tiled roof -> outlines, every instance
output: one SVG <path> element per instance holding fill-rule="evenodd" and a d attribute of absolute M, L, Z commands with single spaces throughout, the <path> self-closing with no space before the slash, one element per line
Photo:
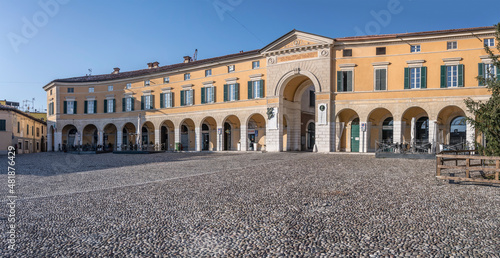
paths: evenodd
<path fill-rule="evenodd" d="M 258 54 L 260 50 L 254 50 L 233 54 L 212 58 L 205 59 L 194 61 L 187 63 L 181 63 L 170 65 L 165 66 L 161 66 L 157 68 L 151 68 L 139 70 L 124 72 L 120 72 L 116 74 L 109 74 L 97 75 L 85 76 L 53 80 L 52 82 L 96 82 L 112 80 L 130 78 L 140 76 L 147 75 L 179 69 L 205 64 L 208 64 L 222 61 L 234 58 L 249 56 Z"/>
<path fill-rule="evenodd" d="M 46 121 L 44 121 L 40 119 L 34 117 L 16 108 L 10 106 L 2 105 L 0 103 L 0 110 L 12 111 L 29 118 L 41 123 L 45 125 L 47 125 Z"/>
<path fill-rule="evenodd" d="M 459 29 L 439 30 L 435 31 L 413 32 L 407 33 L 389 34 L 375 35 L 359 36 L 339 38 L 335 39 L 335 40 L 340 42 L 347 41 L 369 40 L 378 39 L 398 38 L 401 37 L 422 36 L 427 35 L 433 35 L 449 33 L 470 32 L 475 31 L 493 29 L 496 27 L 492 26 L 485 26 L 487 27 L 483 27 L 465 28 Z"/>

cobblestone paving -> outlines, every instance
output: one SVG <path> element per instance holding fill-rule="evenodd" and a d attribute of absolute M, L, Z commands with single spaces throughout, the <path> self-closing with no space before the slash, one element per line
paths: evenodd
<path fill-rule="evenodd" d="M 457 185 L 434 180 L 435 160 L 417 160 L 377 159 L 370 156 L 301 153 L 257 153 L 253 154 L 223 153 L 172 153 L 148 155 L 79 155 L 44 153 L 18 156 L 16 162 L 19 198 L 17 202 L 18 250 L 10 253 L 3 241 L 0 256 L 36 257 L 45 256 L 71 257 L 80 256 L 94 257 L 99 256 L 180 256 L 189 257 L 212 256 L 338 256 L 483 256 L 500 257 L 500 187 L 467 184 Z M 6 240 L 6 208 L 1 208 L 0 230 Z M 2 206 L 6 207 L 6 187 L 1 187 Z M 6 182 L 5 167 L 2 163 L 2 177 Z"/>

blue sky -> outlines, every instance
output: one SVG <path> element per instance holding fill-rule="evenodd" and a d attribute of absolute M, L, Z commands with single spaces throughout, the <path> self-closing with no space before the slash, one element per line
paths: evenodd
<path fill-rule="evenodd" d="M 261 48 L 293 29 L 331 37 L 355 36 L 359 34 L 383 34 L 487 26 L 500 22 L 500 0 L 477 1 L 397 0 L 355 0 L 347 1 L 325 0 L 308 1 L 290 0 L 136 0 L 81 1 L 77 0 L 44 0 L 30 1 L 0 0 L 0 98 L 21 102 L 35 97 L 35 109 L 46 109 L 46 95 L 42 88 L 53 79 L 84 76 L 90 67 L 93 74 L 111 73 L 115 66 L 127 71 L 146 68 L 148 62 L 158 61 L 162 65 L 182 62 L 182 56 L 193 54 L 198 48 L 198 59 L 202 59 Z"/>

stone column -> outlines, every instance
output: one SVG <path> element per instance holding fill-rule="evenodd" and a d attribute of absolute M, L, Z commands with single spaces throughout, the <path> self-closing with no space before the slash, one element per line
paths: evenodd
<path fill-rule="evenodd" d="M 223 132 L 223 127 L 217 127 L 216 137 L 217 139 L 216 150 L 218 151 L 222 151 L 223 149 L 223 133 L 218 133 L 220 132 L 218 131 Z"/>
<path fill-rule="evenodd" d="M 122 146 L 123 142 L 122 143 L 123 137 L 123 131 L 121 130 L 117 130 L 117 140 L 116 138 L 117 151 L 121 151 L 122 150 Z"/>
<path fill-rule="evenodd" d="M 197 127 L 195 129 L 195 150 L 198 151 L 202 151 L 202 133 L 201 128 Z"/>
<path fill-rule="evenodd" d="M 158 129 L 155 129 L 154 136 L 155 134 L 155 140 L 154 142 L 155 146 L 155 150 L 157 151 L 161 150 L 161 145 L 160 140 L 161 142 L 160 132 L 162 132 Z"/>
<path fill-rule="evenodd" d="M 403 139 L 404 129 L 404 125 L 403 127 L 404 122 L 402 121 L 398 121 L 394 120 L 393 123 L 393 143 L 402 143 Z"/>
<path fill-rule="evenodd" d="M 337 151 L 336 147 L 337 141 L 336 137 L 337 137 L 336 133 L 337 127 L 337 123 L 335 122 L 331 122 L 329 126 L 330 128 L 330 150 L 331 152 L 335 152 Z"/>
<path fill-rule="evenodd" d="M 240 127 L 240 137 L 241 151 L 247 151 L 248 149 L 248 135 L 247 126 L 242 124 Z"/>
<path fill-rule="evenodd" d="M 474 144 L 476 140 L 475 135 L 475 129 L 472 124 L 468 121 L 466 121 L 466 139 L 468 146 L 469 149 L 475 149 L 475 148 Z"/>
<path fill-rule="evenodd" d="M 430 152 L 433 153 L 437 150 L 437 146 L 439 146 L 438 138 L 437 136 L 438 130 L 438 126 L 437 121 L 433 120 L 429 120 L 429 143 L 433 144 L 432 145 Z"/>
<path fill-rule="evenodd" d="M 283 123 L 283 119 L 281 115 L 276 107 L 274 107 L 274 117 L 271 119 L 267 119 L 266 128 L 266 150 L 270 152 L 278 152 L 283 150 L 283 132 L 284 128 Z"/>
<path fill-rule="evenodd" d="M 59 151 L 59 149 L 62 149 L 62 132 L 56 132 L 58 131 L 54 132 L 54 146 L 55 144 L 54 149 L 55 151 Z"/>
<path fill-rule="evenodd" d="M 181 136 L 180 132 L 181 128 L 179 127 L 174 129 L 174 144 L 175 142 L 174 150 L 177 151 L 177 146 L 180 146 L 181 140 Z"/>
<path fill-rule="evenodd" d="M 49 131 L 49 133 L 47 133 L 47 147 L 46 151 L 48 152 L 52 151 L 52 135 Z"/>

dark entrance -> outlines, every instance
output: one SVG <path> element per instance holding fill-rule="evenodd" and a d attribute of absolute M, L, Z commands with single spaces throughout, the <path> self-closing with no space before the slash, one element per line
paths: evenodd
<path fill-rule="evenodd" d="M 428 117 L 422 117 L 418 119 L 416 123 L 416 139 L 417 143 L 428 143 L 429 135 L 429 121 Z"/>
<path fill-rule="evenodd" d="M 394 118 L 390 117 L 384 120 L 382 127 L 382 141 L 385 143 L 392 143 L 393 141 L 393 119 Z"/>
<path fill-rule="evenodd" d="M 308 124 L 307 131 L 307 148 L 308 150 L 312 150 L 314 148 L 315 140 L 315 123 L 312 122 Z"/>
<path fill-rule="evenodd" d="M 455 118 L 451 121 L 450 128 L 450 145 L 454 145 L 461 144 L 465 142 L 466 142 L 466 121 L 465 117 L 460 116 Z"/>
<path fill-rule="evenodd" d="M 207 124 L 203 124 L 202 127 L 202 150 L 204 151 L 208 151 L 209 149 L 210 141 L 209 126 Z"/>
<path fill-rule="evenodd" d="M 224 150 L 231 150 L 231 126 L 228 122 L 224 123 Z"/>

